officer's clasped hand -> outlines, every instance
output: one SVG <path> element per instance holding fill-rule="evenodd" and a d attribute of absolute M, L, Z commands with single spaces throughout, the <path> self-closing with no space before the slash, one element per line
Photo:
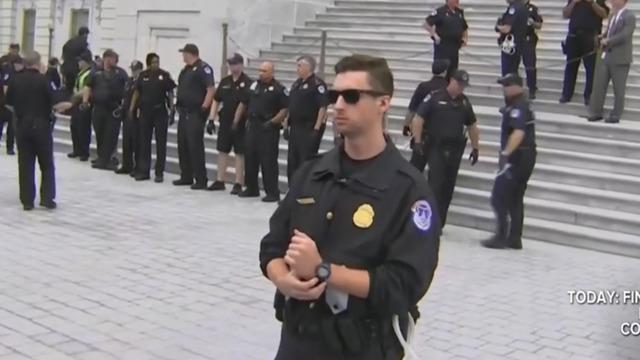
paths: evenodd
<path fill-rule="evenodd" d="M 479 150 L 477 149 L 473 149 L 470 154 L 469 158 L 472 166 L 476 164 L 478 162 L 479 156 Z"/>
<path fill-rule="evenodd" d="M 316 276 L 316 268 L 321 264 L 322 259 L 319 253 L 315 242 L 307 235 L 297 230 L 295 230 L 288 249 L 284 258 L 285 262 L 289 265 L 290 269 L 296 273 L 301 279 L 309 279 Z"/>

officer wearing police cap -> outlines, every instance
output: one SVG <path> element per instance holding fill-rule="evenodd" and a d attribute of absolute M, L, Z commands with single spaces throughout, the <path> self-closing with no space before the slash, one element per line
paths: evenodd
<path fill-rule="evenodd" d="M 413 123 L 413 130 L 415 138 L 414 151 L 420 156 L 424 148 L 421 142 L 423 129 L 429 144 L 428 151 L 428 161 L 429 165 L 428 178 L 430 186 L 433 190 L 436 197 L 441 221 L 441 227 L 445 226 L 448 209 L 452 198 L 461 161 L 467 142 L 466 133 L 468 133 L 472 143 L 472 150 L 470 156 L 471 164 L 475 165 L 479 156 L 479 131 L 475 114 L 469 99 L 464 94 L 464 88 L 469 85 L 469 74 L 463 70 L 456 70 L 452 75 L 449 85 L 444 89 L 435 92 L 426 98 L 417 110 Z"/>
<path fill-rule="evenodd" d="M 523 201 L 528 181 L 533 171 L 536 160 L 535 117 L 528 100 L 524 94 L 522 79 L 516 74 L 508 74 L 497 81 L 503 85 L 506 105 L 501 110 L 502 115 L 501 136 L 499 159 L 499 170 L 492 193 L 491 201 L 496 217 L 497 225 L 496 234 L 491 238 L 482 242 L 484 247 L 499 249 L 504 248 L 521 249 L 524 212 Z"/>
<path fill-rule="evenodd" d="M 450 62 L 447 74 L 447 79 L 451 76 L 454 70 L 458 69 L 459 57 L 459 49 L 467 44 L 467 35 L 468 25 L 464 16 L 464 12 L 459 6 L 459 0 L 446 0 L 446 4 L 433 11 L 425 20 L 424 27 L 429 33 L 434 42 L 434 59 L 449 59 Z"/>
<path fill-rule="evenodd" d="M 133 60 L 130 66 L 131 74 L 125 85 L 125 91 L 122 108 L 123 113 L 122 120 L 123 124 L 122 137 L 122 167 L 115 171 L 118 174 L 128 174 L 133 177 L 136 177 L 135 169 L 138 164 L 139 154 L 139 141 L 140 137 L 138 111 L 130 111 L 132 101 L 135 89 L 135 85 L 139 76 L 143 69 L 143 64 L 137 60 Z"/>
<path fill-rule="evenodd" d="M 426 97 L 436 90 L 444 89 L 449 84 L 446 79 L 446 75 L 450 62 L 446 59 L 435 59 L 432 64 L 432 70 L 433 76 L 430 80 L 422 82 L 418 85 L 410 101 L 405 119 L 405 123 L 403 129 L 403 136 L 412 136 L 411 128 L 411 124 L 416 112 Z M 424 146 L 423 153 L 413 152 L 410 162 L 422 172 L 425 168 L 427 162 L 428 156 L 427 150 L 428 146 L 428 141 L 424 137 L 425 133 L 423 131 L 423 137 L 421 141 Z M 412 137 L 411 143 L 412 149 L 415 141 Z"/>
<path fill-rule="evenodd" d="M 235 157 L 235 182 L 230 193 L 235 196 L 241 193 L 244 182 L 244 164 L 246 121 L 246 106 L 240 101 L 250 95 L 250 87 L 253 82 L 249 76 L 244 73 L 244 57 L 237 53 L 227 60 L 231 74 L 222 79 L 214 95 L 214 100 L 209 117 L 209 123 L 208 130 L 213 133 L 215 119 L 218 118 L 220 126 L 216 145 L 219 152 L 217 179 L 207 190 L 214 191 L 221 191 L 226 189 L 225 182 L 227 178 L 227 170 L 230 159 L 229 153 L 233 150 Z"/>
<path fill-rule="evenodd" d="M 190 186 L 194 190 L 206 190 L 208 181 L 205 162 L 204 129 L 214 95 L 215 86 L 213 69 L 209 65 L 200 59 L 198 46 L 192 44 L 187 44 L 181 50 L 185 66 L 178 76 L 177 108 L 179 113 L 178 134 L 178 146 L 180 170 L 181 174 L 180 178 L 172 183 L 177 186 Z"/>
<path fill-rule="evenodd" d="M 87 161 L 89 157 L 91 138 L 91 112 L 92 110 L 88 104 L 81 106 L 84 88 L 88 79 L 92 72 L 92 67 L 93 61 L 91 51 L 86 51 L 77 58 L 79 66 L 79 72 L 76 77 L 75 83 L 73 87 L 73 93 L 71 97 L 71 113 L 70 126 L 73 148 L 72 152 L 66 155 L 70 158 L 78 158 L 82 161 Z"/>

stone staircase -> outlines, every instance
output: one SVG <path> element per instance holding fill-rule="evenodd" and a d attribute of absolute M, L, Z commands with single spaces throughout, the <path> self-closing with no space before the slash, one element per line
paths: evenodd
<path fill-rule="evenodd" d="M 538 49 L 538 98 L 535 102 L 539 151 L 538 163 L 527 192 L 526 204 L 525 237 L 562 244 L 636 257 L 640 256 L 640 122 L 635 121 L 640 118 L 640 69 L 633 65 L 628 84 L 627 109 L 621 125 L 592 124 L 576 116 L 585 112 L 581 94 L 584 81 L 581 69 L 573 103 L 562 105 L 557 102 L 561 90 L 564 65 L 559 43 L 566 33 L 566 21 L 561 18 L 561 9 L 565 2 L 547 0 L 536 2 L 545 20 Z M 332 67 L 343 56 L 356 52 L 387 57 L 394 72 L 397 89 L 389 119 L 389 129 L 396 143 L 408 158 L 408 140 L 402 137 L 400 131 L 408 100 L 418 82 L 430 77 L 432 46 L 421 26 L 425 16 L 434 8 L 442 4 L 442 0 L 412 1 L 337 0 L 334 5 L 302 27 L 296 28 L 258 56 L 249 60 L 248 73 L 255 76 L 259 62 L 268 58 L 276 63 L 276 77 L 288 86 L 295 80 L 295 58 L 304 52 L 319 56 L 319 37 L 322 29 L 327 31 L 326 81 L 333 82 Z M 503 0 L 467 0 L 462 2 L 470 27 L 469 46 L 462 51 L 460 67 L 470 71 L 472 85 L 467 92 L 473 102 L 481 129 L 481 160 L 474 168 L 463 160 L 449 219 L 452 224 L 493 231 L 494 223 L 489 197 L 497 165 L 500 120 L 498 109 L 503 104 L 501 89 L 495 82 L 499 72 L 499 52 L 493 27 L 496 19 L 506 8 Z M 62 151 L 70 147 L 67 119 L 61 119 L 56 128 L 56 143 Z M 213 178 L 216 163 L 215 136 L 206 136 L 208 167 Z M 169 137 L 169 169 L 177 170 L 176 128 L 172 127 Z M 280 169 L 282 188 L 286 189 L 286 142 L 281 142 Z M 320 148 L 326 150 L 333 147 L 329 130 Z M 636 47 L 640 46 L 640 32 L 636 33 Z M 640 5 L 629 4 L 631 8 L 637 8 L 640 15 Z"/>

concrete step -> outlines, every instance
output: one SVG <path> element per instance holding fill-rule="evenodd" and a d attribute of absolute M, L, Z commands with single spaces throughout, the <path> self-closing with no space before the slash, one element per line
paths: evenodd
<path fill-rule="evenodd" d="M 634 214 L 612 210 L 596 209 L 590 207 L 575 205 L 553 201 L 529 198 L 525 198 L 525 212 L 527 216 L 540 219 L 559 222 L 566 224 L 591 227 L 603 230 L 619 232 L 637 236 L 640 232 L 640 217 Z M 476 208 L 487 211 L 493 211 L 490 202 L 491 193 L 487 191 L 457 187 L 454 196 L 452 204 L 468 208 Z"/>
<path fill-rule="evenodd" d="M 608 231 L 590 227 L 565 224 L 561 222 L 545 220 L 525 216 L 524 225 L 524 233 L 526 238 L 536 239 L 563 245 L 593 250 L 637 258 L 640 257 L 640 237 L 613 231 Z M 495 222 L 493 213 L 489 211 L 451 205 L 447 221 L 453 225 L 471 227 L 488 231 L 495 231 Z M 528 246 L 525 241 L 524 247 Z"/>
<path fill-rule="evenodd" d="M 293 35 L 301 35 L 319 38 L 322 30 L 326 30 L 328 42 L 335 38 L 346 36 L 355 38 L 374 39 L 377 41 L 393 40 L 402 41 L 408 41 L 431 44 L 432 40 L 428 36 L 427 32 L 417 25 L 415 28 L 398 30 L 386 28 L 369 29 L 355 28 L 326 28 L 298 27 L 293 30 Z M 473 24 L 476 26 L 470 25 L 468 49 L 472 51 L 482 47 L 492 46 L 498 48 L 497 41 L 498 35 L 489 24 Z M 537 54 L 543 56 L 551 56 L 556 55 L 562 57 L 560 42 L 566 38 L 566 29 L 558 32 L 545 31 L 541 37 L 541 39 L 537 46 Z M 640 51 L 640 44 L 635 43 L 634 50 Z"/>
<path fill-rule="evenodd" d="M 431 78 L 431 64 L 433 60 L 432 48 L 428 48 L 425 52 L 409 58 L 405 58 L 391 55 L 386 58 L 395 75 L 402 75 L 406 77 L 421 79 Z M 500 67 L 496 65 L 489 66 L 486 61 L 480 61 L 463 53 L 460 60 L 460 67 L 468 71 L 473 76 L 477 73 L 493 73 L 497 76 Z M 263 59 L 291 62 L 294 62 L 301 54 L 292 47 L 290 49 L 268 50 L 261 50 L 259 59 Z M 545 67 L 543 71 L 539 71 L 538 78 L 551 78 L 561 82 L 564 76 L 564 66 L 561 58 L 559 61 L 552 66 Z M 349 52 L 338 53 L 330 52 L 326 54 L 327 73 L 332 73 L 332 66 L 343 57 L 352 53 Z M 576 95 L 580 98 L 584 87 L 584 69 L 581 68 L 577 78 Z M 635 86 L 640 83 L 640 71 L 632 71 L 629 75 L 629 80 L 628 84 Z M 313 48 L 304 48 L 305 52 L 313 55 L 319 57 L 319 48 L 311 47 Z M 253 59 L 254 63 L 258 59 Z"/>
<path fill-rule="evenodd" d="M 634 214 L 640 214 L 640 196 L 632 194 L 561 184 L 534 179 L 528 182 L 527 197 L 543 200 L 547 200 L 602 209 L 612 210 Z M 495 174 L 491 174 L 461 169 L 458 178 L 457 186 L 476 189 L 484 191 L 491 191 L 495 180 Z"/>
<path fill-rule="evenodd" d="M 534 109 L 538 111 L 569 114 L 579 116 L 584 116 L 588 111 L 582 103 L 574 102 L 566 104 L 559 104 L 556 97 L 547 93 L 542 92 L 540 97 L 534 101 Z M 492 106 L 503 103 L 503 98 L 502 91 L 498 84 L 486 84 L 486 86 L 472 85 L 464 91 L 474 105 Z M 276 76 L 285 86 L 290 86 L 298 77 L 291 71 L 276 69 Z M 629 103 L 626 107 L 623 116 L 624 121 L 628 120 L 637 121 L 640 117 L 640 108 L 634 108 L 635 103 Z M 409 99 L 415 89 L 417 82 L 411 87 L 402 87 L 396 86 L 396 91 L 394 96 L 400 99 Z M 391 113 L 397 115 L 401 115 L 406 112 L 406 108 L 392 108 Z M 609 96 L 605 106 L 605 116 L 612 106 L 613 99 Z M 246 73 L 255 78 L 257 73 L 257 69 L 248 68 Z M 574 100 L 578 100 L 579 96 L 576 96 Z M 329 75 L 328 79 L 332 79 Z"/>
<path fill-rule="evenodd" d="M 392 70 L 394 74 L 395 84 L 399 91 L 395 96 L 411 97 L 415 88 L 420 81 L 431 78 L 430 64 L 428 67 L 414 68 L 397 68 L 392 66 Z M 561 95 L 561 89 L 563 85 L 563 77 L 555 77 L 548 76 L 542 71 L 537 78 L 537 82 L 539 90 L 538 94 L 538 98 L 553 101 L 558 100 Z M 499 75 L 494 71 L 478 64 L 477 70 L 473 70 L 471 81 L 474 86 L 485 85 L 495 89 L 492 93 L 496 93 L 501 90 L 496 81 Z M 289 76 L 293 76 L 295 71 L 296 66 L 294 60 L 275 60 L 274 63 L 279 74 L 284 72 Z M 627 95 L 634 100 L 640 100 L 640 76 L 638 76 L 638 83 L 628 83 L 627 88 Z M 249 61 L 248 69 L 256 70 L 263 59 L 254 59 Z M 333 78 L 333 74 L 329 71 L 325 77 L 327 81 L 331 82 Z M 580 78 L 577 82 L 577 88 L 584 87 L 584 80 Z M 335 63 L 327 63 L 325 69 L 331 70 Z M 608 94 L 607 98 L 611 101 L 613 100 L 613 94 Z M 463 63 L 460 68 L 468 69 Z"/>
<path fill-rule="evenodd" d="M 471 98 L 474 104 L 495 104 L 494 100 L 502 98 L 502 87 L 496 83 L 497 75 L 492 77 L 489 73 L 482 75 L 471 75 L 471 86 L 467 88 L 466 92 Z M 538 86 L 537 97 L 535 101 L 536 109 L 547 110 L 550 105 L 553 110 L 572 105 L 562 105 L 557 102 L 562 94 L 559 88 L 562 85 L 558 83 L 556 88 Z M 395 87 L 394 96 L 401 98 L 411 98 L 420 80 L 401 77 L 394 77 L 394 81 Z M 628 118 L 637 114 L 640 115 L 640 109 L 634 108 L 632 104 L 638 104 L 640 101 L 640 86 L 630 88 L 636 92 L 629 91 L 626 97 L 628 104 L 626 107 L 624 117 Z M 294 68 L 277 68 L 277 75 L 278 79 L 287 85 L 291 84 L 298 78 Z M 587 110 L 583 104 L 575 104 L 574 114 L 579 115 L 586 114 Z M 606 103 L 610 108 L 613 104 L 614 100 L 613 94 L 608 94 L 606 98 Z M 257 72 L 257 67 L 249 66 L 246 71 L 252 76 L 256 76 Z M 328 74 L 324 79 L 329 83 L 333 83 L 334 75 Z"/>

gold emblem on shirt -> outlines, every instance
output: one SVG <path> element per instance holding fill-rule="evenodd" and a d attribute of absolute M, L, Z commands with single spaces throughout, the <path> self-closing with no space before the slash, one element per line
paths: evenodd
<path fill-rule="evenodd" d="M 362 229 L 366 229 L 372 226 L 375 215 L 374 209 L 371 205 L 367 204 L 363 204 L 356 210 L 353 216 L 353 221 L 354 225 Z"/>

